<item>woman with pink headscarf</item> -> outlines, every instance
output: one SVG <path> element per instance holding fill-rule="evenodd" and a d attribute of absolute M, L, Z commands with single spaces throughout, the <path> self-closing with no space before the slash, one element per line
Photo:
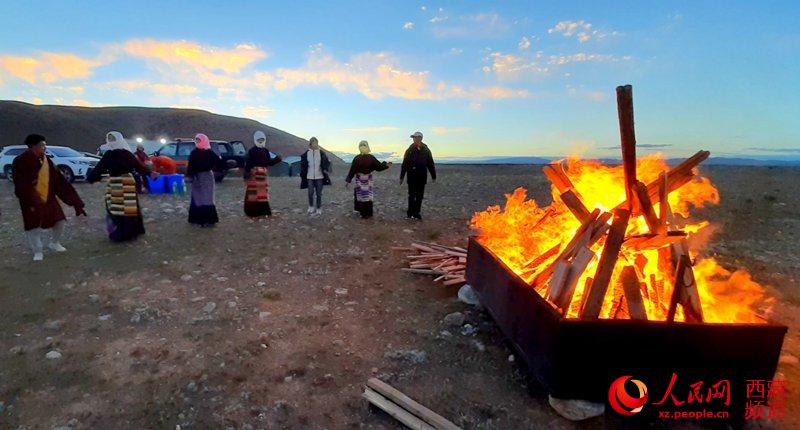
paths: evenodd
<path fill-rule="evenodd" d="M 196 134 L 195 141 L 196 148 L 190 154 L 186 172 L 186 176 L 192 181 L 191 194 L 191 201 L 188 216 L 188 222 L 209 228 L 218 222 L 218 216 L 215 205 L 214 196 L 215 181 L 214 176 L 214 171 L 220 171 L 222 166 L 222 160 L 211 148 L 209 138 L 204 134 Z"/>

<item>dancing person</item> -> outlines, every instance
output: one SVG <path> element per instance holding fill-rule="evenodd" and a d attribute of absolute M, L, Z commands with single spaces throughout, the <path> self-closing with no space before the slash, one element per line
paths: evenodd
<path fill-rule="evenodd" d="M 409 136 L 413 139 L 413 142 L 405 152 L 400 173 L 400 184 L 402 184 L 405 176 L 408 176 L 407 182 L 408 186 L 408 201 L 407 218 L 421 220 L 421 208 L 425 187 L 429 171 L 432 181 L 436 182 L 436 174 L 434 160 L 430 150 L 423 142 L 423 134 L 418 131 Z"/>
<path fill-rule="evenodd" d="M 186 171 L 186 177 L 192 180 L 191 201 L 188 216 L 188 222 L 205 227 L 209 227 L 215 225 L 219 220 L 215 205 L 214 193 L 215 189 L 214 171 L 221 171 L 222 160 L 211 148 L 209 138 L 204 134 L 197 134 L 195 138 L 195 149 L 190 153 Z"/>
<path fill-rule="evenodd" d="M 74 208 L 76 216 L 86 215 L 83 202 L 73 187 L 56 168 L 52 161 L 46 155 L 46 137 L 36 134 L 26 136 L 25 143 L 28 149 L 14 159 L 12 165 L 14 188 L 21 208 L 26 240 L 32 251 L 34 261 L 41 261 L 43 257 L 42 235 L 44 230 L 51 230 L 51 238 L 47 248 L 57 252 L 67 251 L 60 242 L 64 229 L 66 217 L 57 199 Z"/>
<path fill-rule="evenodd" d="M 105 190 L 106 224 L 109 239 L 114 242 L 120 242 L 132 240 L 145 232 L 134 174 L 139 174 L 143 179 L 148 176 L 155 177 L 158 173 L 151 172 L 137 155 L 132 154 L 127 148 L 127 144 L 121 133 L 114 131 L 109 131 L 106 136 L 106 143 L 107 149 L 96 166 L 87 177 L 87 182 L 94 183 L 101 180 L 103 174 L 109 174 L 109 180 Z"/>
<path fill-rule="evenodd" d="M 308 212 L 309 215 L 321 215 L 322 193 L 324 185 L 332 185 L 329 176 L 331 170 L 331 164 L 325 152 L 320 149 L 317 137 L 312 137 L 309 141 L 309 149 L 301 155 L 301 189 L 308 189 L 308 201 L 309 205 Z"/>
<path fill-rule="evenodd" d="M 391 163 L 378 161 L 376 157 L 370 153 L 370 148 L 367 141 L 363 140 L 359 143 L 358 148 L 360 153 L 353 158 L 350 169 L 346 179 L 348 187 L 354 177 L 356 181 L 354 192 L 354 210 L 360 213 L 361 217 L 366 219 L 373 216 L 373 200 L 374 196 L 373 185 L 373 176 L 371 172 L 387 170 L 391 165 Z"/>
<path fill-rule="evenodd" d="M 266 134 L 262 131 L 256 131 L 254 134 L 254 146 L 248 151 L 245 163 L 245 167 L 243 176 L 246 184 L 244 207 L 245 214 L 250 217 L 271 216 L 271 210 L 269 202 L 268 185 L 268 181 L 267 176 L 269 167 L 279 163 L 281 160 L 281 156 L 272 157 L 270 152 L 266 147 Z"/>

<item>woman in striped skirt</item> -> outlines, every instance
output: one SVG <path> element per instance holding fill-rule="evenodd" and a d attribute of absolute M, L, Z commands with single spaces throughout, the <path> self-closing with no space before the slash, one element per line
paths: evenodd
<path fill-rule="evenodd" d="M 245 164 L 244 177 L 246 188 L 244 206 L 244 211 L 247 216 L 252 217 L 271 216 L 271 210 L 269 202 L 268 185 L 268 168 L 280 162 L 282 158 L 277 155 L 273 157 L 269 150 L 266 147 L 266 135 L 261 131 L 254 132 L 254 146 L 248 152 Z"/>
<path fill-rule="evenodd" d="M 121 133 L 112 130 L 106 135 L 107 149 L 98 163 L 91 171 L 87 177 L 88 183 L 94 183 L 102 179 L 102 175 L 109 174 L 109 181 L 106 188 L 105 203 L 107 212 L 106 221 L 107 231 L 110 239 L 115 242 L 133 240 L 138 236 L 145 233 L 144 226 L 133 173 L 137 172 L 144 177 L 148 176 L 155 177 L 158 173 L 153 173 L 133 155 Z"/>
<path fill-rule="evenodd" d="M 350 170 L 346 178 L 347 186 L 355 177 L 354 200 L 354 210 L 359 212 L 362 218 L 369 218 L 373 216 L 373 200 L 374 196 L 373 187 L 373 172 L 387 170 L 392 164 L 378 161 L 371 153 L 367 140 L 359 142 L 359 153 L 352 161 Z"/>

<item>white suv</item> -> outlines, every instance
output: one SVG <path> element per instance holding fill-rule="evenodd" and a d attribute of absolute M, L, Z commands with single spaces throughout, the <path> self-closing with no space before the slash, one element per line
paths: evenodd
<path fill-rule="evenodd" d="M 64 176 L 68 181 L 72 182 L 79 179 L 85 179 L 91 170 L 100 161 L 96 158 L 88 157 L 72 148 L 60 146 L 48 146 L 46 152 L 47 156 L 51 158 L 57 168 Z M 9 180 L 12 180 L 12 165 L 14 158 L 27 150 L 27 146 L 23 145 L 12 145 L 4 148 L 0 153 L 0 173 Z"/>

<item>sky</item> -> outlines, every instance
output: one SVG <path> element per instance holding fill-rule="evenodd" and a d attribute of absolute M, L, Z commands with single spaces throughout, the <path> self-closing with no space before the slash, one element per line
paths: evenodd
<path fill-rule="evenodd" d="M 401 152 L 410 142 L 409 135 L 418 129 L 435 155 L 453 157 L 582 155 L 588 157 L 619 156 L 615 86 L 632 84 L 639 153 L 661 152 L 670 157 L 688 156 L 703 148 L 718 156 L 800 156 L 800 1 L 695 1 L 675 2 L 571 1 L 567 2 L 405 1 L 270 2 L 256 1 L 142 1 L 130 2 L 85 1 L 4 2 L 0 16 L 0 98 L 32 103 L 95 106 L 161 106 L 199 108 L 216 113 L 251 118 L 302 137 L 317 136 L 324 148 L 356 153 L 359 140 L 366 139 L 375 152 Z"/>

